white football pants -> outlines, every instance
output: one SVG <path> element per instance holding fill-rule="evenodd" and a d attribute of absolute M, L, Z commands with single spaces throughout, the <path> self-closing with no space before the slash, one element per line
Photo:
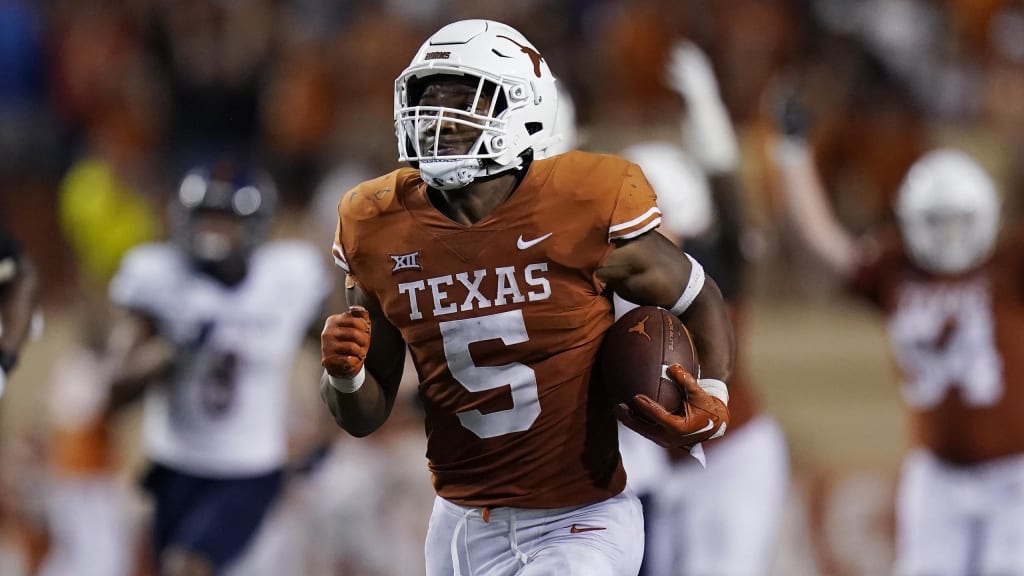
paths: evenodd
<path fill-rule="evenodd" d="M 747 576 L 767 574 L 774 556 L 778 525 L 785 499 L 789 477 L 788 449 L 782 431 L 773 419 L 762 415 L 734 432 L 729 432 L 707 452 L 707 469 L 688 459 L 672 467 L 672 471 L 651 494 L 648 524 L 651 533 L 645 571 L 652 576 Z"/>
<path fill-rule="evenodd" d="M 484 509 L 463 507 L 437 497 L 431 514 L 425 546 L 427 576 L 637 576 L 643 556 L 644 536 L 641 504 L 633 493 L 628 489 L 615 497 L 587 506 L 546 510 L 502 507 L 490 510 L 488 522 L 484 520 Z"/>
<path fill-rule="evenodd" d="M 112 476 L 98 475 L 93 477 L 71 478 L 53 478 L 47 494 L 47 518 L 51 531 L 51 547 L 39 573 L 44 576 L 127 576 L 130 572 L 134 552 L 125 491 Z"/>
<path fill-rule="evenodd" d="M 921 448 L 910 453 L 904 460 L 897 498 L 897 547 L 896 574 L 903 576 L 1004 576 L 1024 574 L 1024 454 L 969 466 L 952 466 Z"/>

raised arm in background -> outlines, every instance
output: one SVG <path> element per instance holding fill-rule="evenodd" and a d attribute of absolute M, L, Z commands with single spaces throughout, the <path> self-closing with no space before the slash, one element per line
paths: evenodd
<path fill-rule="evenodd" d="M 776 105 L 776 131 L 771 141 L 770 157 L 779 173 L 783 192 L 785 215 L 795 226 L 800 236 L 820 259 L 837 274 L 848 277 L 854 273 L 858 260 L 858 249 L 855 239 L 839 222 L 831 205 L 818 172 L 809 146 L 805 138 L 806 114 L 800 108 L 796 97 L 791 94 L 778 94 Z"/>

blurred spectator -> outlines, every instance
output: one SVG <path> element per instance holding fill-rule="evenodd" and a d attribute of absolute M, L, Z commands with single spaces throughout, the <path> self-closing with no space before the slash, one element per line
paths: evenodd
<path fill-rule="evenodd" d="M 105 288 L 106 284 L 116 271 L 124 254 L 138 244 L 156 239 L 161 234 L 162 220 L 147 200 L 126 186 L 111 165 L 98 158 L 84 158 L 76 163 L 65 177 L 61 190 L 60 207 L 61 222 L 64 233 L 76 255 L 76 260 L 83 277 L 82 289 L 92 293 Z"/>
<path fill-rule="evenodd" d="M 328 144 L 335 153 L 346 160 L 360 161 L 389 169 L 395 166 L 397 155 L 393 135 L 393 93 L 394 79 L 407 63 L 407 55 L 419 48 L 419 40 L 429 32 L 399 13 L 388 11 L 384 5 L 371 3 L 355 13 L 354 17 L 342 33 L 333 37 L 329 43 L 330 75 L 336 81 L 337 108 L 339 115 L 334 134 Z M 386 38 L 386 50 L 380 43 Z"/>
<path fill-rule="evenodd" d="M 323 176 L 328 160 L 324 152 L 336 114 L 334 105 L 337 98 L 336 87 L 331 79 L 328 59 L 320 43 L 303 41 L 287 47 L 270 72 L 266 88 L 263 110 L 268 156 L 278 180 L 290 192 L 289 196 L 297 206 L 307 204 L 318 182 Z"/>
<path fill-rule="evenodd" d="M 809 63 L 807 76 L 802 79 L 803 94 L 812 94 L 816 105 L 812 112 L 815 122 L 812 138 L 816 157 L 829 192 L 852 229 L 864 230 L 873 220 L 891 217 L 892 200 L 905 172 L 926 146 L 925 114 L 916 99 L 899 79 L 890 73 L 885 64 L 858 43 L 838 38 L 828 44 L 844 67 L 826 74 L 820 63 Z M 831 84 L 831 89 L 824 87 L 825 82 Z"/>
<path fill-rule="evenodd" d="M 231 2 L 219 2 L 215 0 L 160 0 L 153 3 L 145 31 L 145 40 L 155 59 L 168 93 L 167 149 L 172 173 L 180 173 L 205 158 L 228 152 L 257 153 L 260 140 L 260 98 L 276 39 L 274 4 L 268 0 L 246 0 Z"/>
<path fill-rule="evenodd" d="M 734 117 L 742 125 L 754 121 L 758 116 L 762 91 L 780 67 L 806 44 L 805 35 L 808 31 L 808 19 L 804 0 L 731 0 L 716 4 L 715 17 L 707 33 L 707 41 L 713 43 L 709 48 L 712 58 L 720 72 L 723 97 Z"/>
<path fill-rule="evenodd" d="M 8 379 L 12 374 L 17 365 L 21 351 L 29 336 L 38 296 L 39 286 L 35 266 L 31 258 L 23 252 L 16 240 L 0 227 L 0 396 L 2 396 Z"/>
<path fill-rule="evenodd" d="M 9 187 L 12 177 L 24 178 L 32 172 L 52 169 L 54 153 L 53 125 L 46 104 L 46 82 L 44 54 L 44 41 L 46 26 L 45 16 L 38 3 L 27 0 L 3 0 L 0 4 L 0 182 Z"/>

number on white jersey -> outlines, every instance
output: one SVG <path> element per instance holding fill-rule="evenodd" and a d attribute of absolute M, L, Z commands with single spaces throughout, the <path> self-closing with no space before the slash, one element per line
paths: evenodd
<path fill-rule="evenodd" d="M 239 355 L 233 351 L 217 351 L 211 359 L 208 371 L 201 381 L 201 393 L 203 409 L 212 417 L 224 416 L 229 411 L 236 398 L 237 386 L 236 380 L 239 361 Z"/>

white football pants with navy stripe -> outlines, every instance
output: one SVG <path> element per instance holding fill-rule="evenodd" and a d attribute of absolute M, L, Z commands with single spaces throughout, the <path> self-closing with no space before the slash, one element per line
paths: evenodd
<path fill-rule="evenodd" d="M 644 534 L 641 504 L 629 489 L 612 498 L 582 507 L 554 509 L 497 508 L 485 513 L 485 509 L 460 506 L 438 497 L 431 515 L 425 547 L 427 576 L 637 576 L 643 556 Z"/>

